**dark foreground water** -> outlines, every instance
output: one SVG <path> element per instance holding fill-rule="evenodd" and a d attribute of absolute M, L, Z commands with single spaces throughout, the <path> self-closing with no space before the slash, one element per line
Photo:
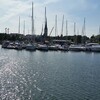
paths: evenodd
<path fill-rule="evenodd" d="M 42 52 L 38 51 L 34 52 L 24 51 L 26 50 L 20 51 L 4 49 L 0 48 L 0 100 L 100 100 L 100 53 L 95 53 L 75 52 Z"/>

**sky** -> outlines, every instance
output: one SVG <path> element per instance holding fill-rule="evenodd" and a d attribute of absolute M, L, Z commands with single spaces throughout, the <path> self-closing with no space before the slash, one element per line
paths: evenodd
<path fill-rule="evenodd" d="M 24 20 L 25 22 L 25 35 L 27 34 L 31 34 L 31 14 L 32 2 L 34 2 L 34 20 L 35 34 L 37 35 L 41 35 L 42 25 L 44 26 L 45 22 L 45 14 L 44 16 L 45 10 L 45 6 L 47 10 L 48 31 L 48 35 L 49 34 L 53 26 L 54 28 L 55 26 L 55 17 L 57 14 L 57 35 L 61 35 L 62 22 L 63 14 L 64 16 L 64 22 L 63 31 L 63 35 L 66 35 L 66 22 L 67 20 L 68 34 L 68 35 L 72 35 L 76 34 L 77 35 L 82 35 L 82 29 L 84 21 L 84 17 L 86 20 L 86 25 L 85 23 L 86 30 L 85 34 L 88 36 L 97 35 L 99 34 L 100 18 L 100 10 L 99 12 L 100 6 L 100 0 L 0 0 L 0 32 L 5 32 L 5 28 L 9 28 L 11 34 L 12 33 L 17 33 L 18 31 L 18 26 L 19 22 L 18 20 L 20 15 L 21 31 L 22 34 L 23 32 Z M 76 23 L 76 32 L 74 33 L 74 23 Z M 55 34 L 55 28 L 54 29 L 51 34 L 53 37 Z"/>

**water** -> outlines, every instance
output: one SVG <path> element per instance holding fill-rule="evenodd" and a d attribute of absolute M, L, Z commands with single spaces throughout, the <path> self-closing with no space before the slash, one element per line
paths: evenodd
<path fill-rule="evenodd" d="M 2 49 L 0 46 L 0 100 L 100 100 L 100 53 L 95 53 L 75 52 L 43 52 L 39 51 L 31 52 L 23 50 L 24 51 L 18 51 L 14 50 Z"/>

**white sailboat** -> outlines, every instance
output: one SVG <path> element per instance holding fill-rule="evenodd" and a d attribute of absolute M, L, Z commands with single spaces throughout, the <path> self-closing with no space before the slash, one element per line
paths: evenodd
<path fill-rule="evenodd" d="M 70 45 L 69 48 L 70 51 L 86 51 L 86 48 L 84 44 L 83 46 L 83 42 L 81 45 Z M 85 34 L 85 17 L 84 19 L 84 23 L 82 31 L 83 37 Z M 74 36 L 76 33 L 76 23 L 74 23 Z"/>
<path fill-rule="evenodd" d="M 7 48 L 8 44 L 9 46 L 10 41 L 3 41 L 2 46 L 2 48 Z"/>
<path fill-rule="evenodd" d="M 91 46 L 91 51 L 96 52 L 100 52 L 100 45 L 95 45 Z"/>
<path fill-rule="evenodd" d="M 100 44 L 97 43 L 96 45 L 92 45 L 90 49 L 92 50 L 90 51 L 96 52 L 100 52 Z M 100 25 L 99 27 L 99 36 L 100 34 Z"/>
<path fill-rule="evenodd" d="M 26 50 L 35 51 L 36 50 L 36 46 L 32 43 L 30 43 L 26 45 Z M 34 35 L 34 22 L 33 9 L 33 1 L 32 3 L 32 35 Z"/>
<path fill-rule="evenodd" d="M 26 50 L 35 51 L 36 50 L 36 46 L 34 44 L 30 44 L 30 43 L 26 45 Z"/>
<path fill-rule="evenodd" d="M 48 51 L 48 46 L 45 44 L 38 44 L 38 45 L 37 49 L 40 50 L 44 51 Z"/>
<path fill-rule="evenodd" d="M 69 47 L 69 51 L 85 51 L 86 49 L 86 47 L 81 45 L 72 45 L 70 46 Z"/>

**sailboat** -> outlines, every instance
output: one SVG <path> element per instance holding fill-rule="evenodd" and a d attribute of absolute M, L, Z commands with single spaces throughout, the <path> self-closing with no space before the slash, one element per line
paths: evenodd
<path fill-rule="evenodd" d="M 62 44 L 64 45 L 59 45 L 58 48 L 58 50 L 64 51 L 68 51 L 68 45 L 66 44 Z M 64 21 L 64 14 L 62 20 L 62 25 L 61 34 L 63 37 L 63 33 Z M 67 22 L 66 25 L 67 26 Z M 67 31 L 67 27 L 66 28 Z M 61 39 L 61 41 L 62 41 L 62 40 Z"/>
<path fill-rule="evenodd" d="M 69 51 L 86 51 L 86 47 L 84 45 L 80 44 L 81 45 L 75 44 L 69 46 Z M 85 33 L 85 17 L 84 19 L 84 23 L 82 31 L 83 37 Z M 74 23 L 74 36 L 76 33 L 76 23 Z"/>
<path fill-rule="evenodd" d="M 30 43 L 26 45 L 26 50 L 35 51 L 36 49 L 36 45 L 35 47 L 34 43 Z M 32 3 L 32 36 L 34 33 L 34 22 L 33 9 L 33 1 Z"/>
<path fill-rule="evenodd" d="M 45 9 L 45 24 L 43 37 L 43 39 L 44 43 L 48 35 L 48 31 L 47 22 L 46 10 L 46 6 Z M 40 50 L 44 51 L 48 51 L 48 46 L 45 44 L 38 44 L 37 49 Z M 42 28 L 42 32 L 41 33 L 43 32 L 43 26 Z"/>
<path fill-rule="evenodd" d="M 96 52 L 100 52 L 100 44 L 97 43 L 96 45 L 92 45 L 90 49 L 92 50 L 90 51 Z M 100 34 L 100 25 L 99 27 L 99 36 Z"/>

